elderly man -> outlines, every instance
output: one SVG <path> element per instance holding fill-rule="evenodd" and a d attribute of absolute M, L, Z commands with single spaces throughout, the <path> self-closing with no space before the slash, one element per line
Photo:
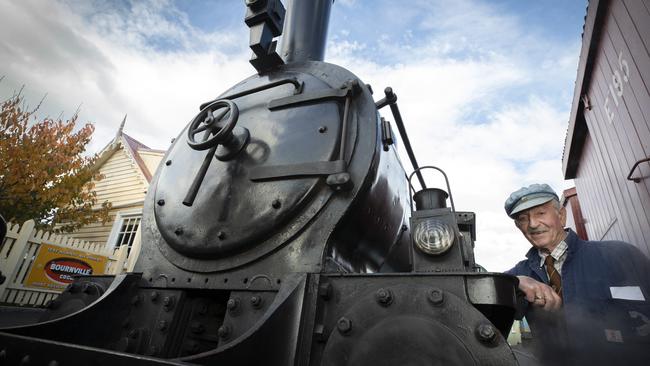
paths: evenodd
<path fill-rule="evenodd" d="M 518 190 L 510 195 L 505 204 L 506 213 L 514 220 L 515 224 L 532 246 L 525 259 L 506 272 L 518 277 L 520 290 L 524 292 L 527 302 L 522 310 L 530 324 L 536 346 L 535 352 L 543 363 L 551 365 L 615 365 L 650 365 L 650 306 L 647 300 L 650 295 L 650 262 L 637 248 L 627 243 L 615 241 L 601 242 L 580 240 L 572 230 L 565 230 L 566 213 L 554 191 L 547 184 L 534 184 Z"/>

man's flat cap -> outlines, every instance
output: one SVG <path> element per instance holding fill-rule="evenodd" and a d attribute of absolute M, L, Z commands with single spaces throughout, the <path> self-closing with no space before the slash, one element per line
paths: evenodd
<path fill-rule="evenodd" d="M 511 194 L 505 202 L 505 210 L 508 216 L 512 218 L 518 213 L 533 207 L 541 205 L 555 199 L 559 201 L 559 199 L 557 195 L 549 185 L 545 184 L 533 184 L 527 187 L 523 187 Z"/>

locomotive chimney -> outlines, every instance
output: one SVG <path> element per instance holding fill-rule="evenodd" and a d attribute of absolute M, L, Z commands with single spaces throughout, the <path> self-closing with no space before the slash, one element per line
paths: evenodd
<path fill-rule="evenodd" d="M 436 188 L 426 188 L 415 193 L 413 197 L 416 205 L 416 210 L 430 210 L 442 208 L 446 208 L 446 199 L 450 196 L 444 190 Z"/>
<path fill-rule="evenodd" d="M 324 57 L 331 6 L 334 0 L 287 0 L 287 11 L 284 23 L 281 52 L 281 55 L 286 63 L 306 61 L 323 61 Z"/>

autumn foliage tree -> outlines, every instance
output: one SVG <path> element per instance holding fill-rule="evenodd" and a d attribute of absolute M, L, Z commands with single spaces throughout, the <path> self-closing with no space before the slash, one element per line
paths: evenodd
<path fill-rule="evenodd" d="M 110 205 L 107 201 L 99 205 L 93 183 L 103 177 L 93 167 L 98 157 L 84 155 L 86 147 L 95 128 L 89 123 L 75 131 L 77 115 L 66 121 L 47 118 L 40 120 L 33 118 L 34 110 L 27 110 L 22 107 L 23 98 L 19 95 L 2 103 L 0 113 L 0 212 L 7 220 L 20 223 L 33 218 L 38 226 L 60 232 L 70 232 L 92 222 L 107 222 Z"/>

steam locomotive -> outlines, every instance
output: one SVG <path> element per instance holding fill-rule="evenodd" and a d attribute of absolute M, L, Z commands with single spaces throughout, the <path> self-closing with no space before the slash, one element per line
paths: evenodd
<path fill-rule="evenodd" d="M 409 143 L 393 91 L 388 87 L 379 101 L 373 99 L 373 89 L 343 67 L 322 62 L 332 0 L 293 0 L 286 11 L 280 0 L 247 0 L 246 23 L 250 28 L 251 63 L 258 72 L 205 103 L 168 150 L 148 190 L 142 221 L 142 248 L 134 272 L 121 275 L 78 277 L 48 308 L 38 323 L 0 329 L 0 364 L 49 365 L 163 365 L 182 364 L 231 365 L 513 365 L 517 362 L 505 340 L 513 320 L 516 302 L 516 278 L 482 271 L 474 260 L 475 214 L 455 210 L 450 189 L 427 188 Z M 407 175 L 396 153 L 397 142 L 404 144 L 415 172 Z M 391 111 L 400 136 L 378 111 L 387 106 Z M 423 189 L 414 193 L 411 177 L 416 176 Z M 280 57 L 274 38 L 284 33 Z"/>

